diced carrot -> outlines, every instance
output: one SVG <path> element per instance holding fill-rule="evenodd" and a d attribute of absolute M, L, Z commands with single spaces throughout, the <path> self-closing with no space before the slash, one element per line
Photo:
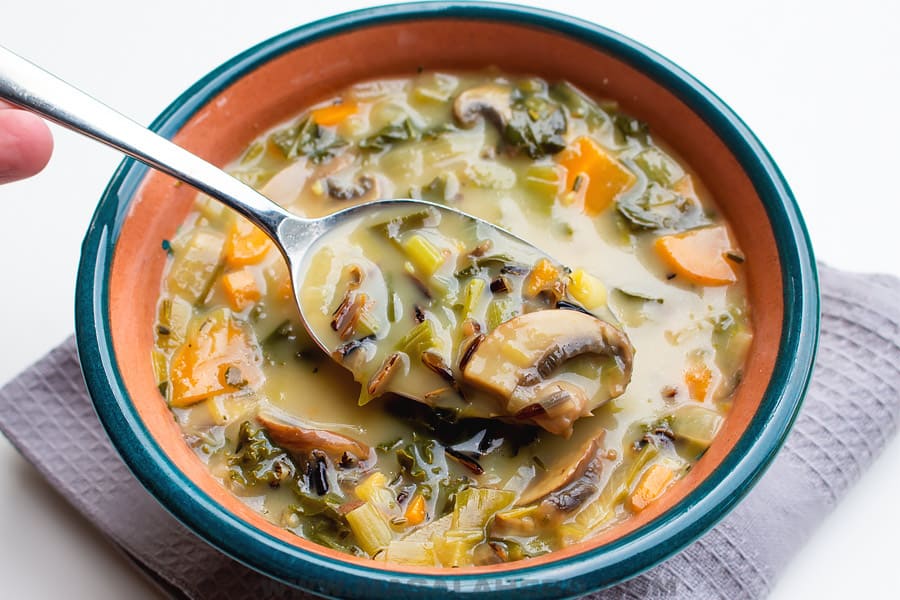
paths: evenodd
<path fill-rule="evenodd" d="M 706 400 L 708 394 L 711 386 L 713 375 L 712 371 L 705 362 L 697 362 L 689 367 L 684 374 L 684 379 L 691 399 L 702 402 Z"/>
<path fill-rule="evenodd" d="M 406 509 L 404 516 L 408 526 L 414 526 L 424 522 L 426 515 L 426 504 L 424 496 L 420 494 L 416 494 L 410 501 Z"/>
<path fill-rule="evenodd" d="M 313 110 L 311 114 L 312 119 L 319 125 L 326 126 L 332 126 L 340 124 L 343 120 L 357 112 L 358 108 L 355 103 L 349 102 L 347 103 L 336 104 Z"/>
<path fill-rule="evenodd" d="M 227 273 L 222 278 L 222 284 L 230 305 L 233 310 L 240 312 L 252 304 L 259 301 L 261 297 L 261 293 L 257 284 L 256 279 L 252 271 L 246 267 L 238 270 Z"/>
<path fill-rule="evenodd" d="M 597 215 L 608 207 L 620 193 L 630 188 L 636 181 L 636 176 L 613 156 L 588 137 L 583 136 L 576 139 L 573 145 L 561 154 L 560 164 L 567 169 L 565 195 L 582 200 L 585 214 Z"/>
<path fill-rule="evenodd" d="M 674 470 L 664 465 L 657 463 L 648 468 L 644 473 L 633 491 L 630 495 L 627 501 L 627 507 L 634 513 L 639 513 L 663 494 L 673 480 L 675 476 Z"/>
<path fill-rule="evenodd" d="M 535 297 L 542 291 L 551 289 L 558 284 L 560 275 L 559 271 L 555 265 L 550 261 L 546 259 L 540 259 L 528 275 L 524 283 L 524 293 L 528 296 Z"/>
<path fill-rule="evenodd" d="M 726 254 L 734 249 L 725 226 L 715 226 L 659 237 L 654 244 L 654 248 L 662 260 L 679 276 L 693 283 L 709 286 L 726 285 L 733 283 L 738 279 L 732 266 L 726 258 Z"/>
<path fill-rule="evenodd" d="M 227 311 L 221 310 L 212 314 L 190 333 L 185 343 L 173 354 L 171 362 L 172 406 L 182 408 L 220 394 L 232 392 L 245 387 L 255 388 L 261 383 L 263 375 L 260 366 L 259 352 L 251 344 L 249 336 L 241 326 L 228 315 Z"/>
<path fill-rule="evenodd" d="M 224 252 L 226 262 L 231 266 L 243 266 L 260 262 L 273 246 L 272 242 L 265 233 L 246 219 L 237 216 L 225 241 Z"/>

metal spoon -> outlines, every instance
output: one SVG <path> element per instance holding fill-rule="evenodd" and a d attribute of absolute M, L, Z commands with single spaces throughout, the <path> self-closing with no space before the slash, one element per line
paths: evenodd
<path fill-rule="evenodd" d="M 34 112 L 65 127 L 119 150 L 154 168 L 178 179 L 220 201 L 254 223 L 272 239 L 286 259 L 290 271 L 295 299 L 304 325 L 318 345 L 329 354 L 335 349 L 326 344 L 304 314 L 298 291 L 311 249 L 347 224 L 378 213 L 405 207 L 412 209 L 427 207 L 445 214 L 468 219 L 495 230 L 523 248 L 525 254 L 548 256 L 529 243 L 492 224 L 455 209 L 425 201 L 408 199 L 386 199 L 355 206 L 320 218 L 310 219 L 291 214 L 255 190 L 204 160 L 140 125 L 30 62 L 0 46 L 0 98 Z"/>

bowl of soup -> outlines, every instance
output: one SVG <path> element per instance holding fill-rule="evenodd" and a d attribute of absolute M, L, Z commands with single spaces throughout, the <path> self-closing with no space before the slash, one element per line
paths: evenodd
<path fill-rule="evenodd" d="M 297 215 L 315 217 L 381 198 L 411 198 L 453 207 L 497 225 L 537 248 L 432 207 L 389 208 L 352 223 L 317 247 L 294 279 L 274 245 L 252 224 L 209 197 L 127 159 L 102 197 L 84 244 L 76 306 L 79 356 L 97 412 L 119 452 L 148 491 L 201 538 L 245 564 L 297 588 L 336 597 L 518 596 L 532 598 L 582 594 L 621 582 L 670 556 L 712 527 L 747 492 L 775 455 L 799 409 L 812 368 L 818 329 L 818 286 L 808 237 L 789 188 L 762 145 L 725 104 L 688 74 L 651 50 L 599 26 L 538 9 L 466 2 L 398 5 L 351 13 L 293 29 L 246 51 L 203 78 L 164 111 L 151 128 L 216 164 Z"/>

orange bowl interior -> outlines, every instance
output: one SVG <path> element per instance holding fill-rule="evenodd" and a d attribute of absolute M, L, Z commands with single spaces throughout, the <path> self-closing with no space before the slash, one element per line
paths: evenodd
<path fill-rule="evenodd" d="M 653 80 L 623 62 L 584 43 L 547 30 L 507 23 L 442 19 L 373 26 L 337 35 L 290 51 L 238 79 L 197 112 L 174 138 L 179 144 L 219 166 L 232 162 L 255 137 L 348 85 L 361 80 L 415 73 L 417 68 L 467 70 L 496 66 L 508 73 L 537 75 L 550 80 L 568 80 L 595 97 L 616 99 L 625 111 L 649 123 L 652 130 L 669 143 L 699 174 L 725 214 L 749 260 L 745 268 L 757 340 L 780 340 L 784 307 L 778 253 L 769 221 L 751 182 L 727 147 L 686 104 Z M 270 535 L 315 553 L 347 561 L 366 562 L 310 543 L 268 522 L 237 499 L 209 474 L 184 440 L 156 386 L 150 360 L 156 304 L 166 255 L 160 241 L 171 238 L 191 207 L 196 192 L 155 171 L 148 175 L 132 202 L 115 249 L 110 278 L 110 321 L 115 355 L 129 395 L 145 425 L 174 464 L 221 506 Z M 632 531 L 663 513 L 711 473 L 727 455 L 755 413 L 774 368 L 777 344 L 755 342 L 730 416 L 710 449 L 684 479 L 642 513 L 600 536 L 528 562 L 529 566 L 575 554 Z M 516 569 L 516 563 L 476 568 L 479 572 Z M 387 565 L 394 570 L 439 573 L 443 570 Z M 454 569 L 453 574 L 462 574 L 468 569 Z"/>

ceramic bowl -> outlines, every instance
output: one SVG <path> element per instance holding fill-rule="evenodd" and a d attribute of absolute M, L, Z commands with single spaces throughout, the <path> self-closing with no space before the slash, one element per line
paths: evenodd
<path fill-rule="evenodd" d="M 749 490 L 781 445 L 798 410 L 809 379 L 817 340 L 818 298 L 816 274 L 808 237 L 787 183 L 759 141 L 721 100 L 679 67 L 645 47 L 605 28 L 562 15 L 509 5 L 433 2 L 382 7 L 338 16 L 294 29 L 257 45 L 222 65 L 185 92 L 156 119 L 151 128 L 216 164 L 225 165 L 259 134 L 355 81 L 430 69 L 479 69 L 494 65 L 506 72 L 569 80 L 594 96 L 618 100 L 625 111 L 645 121 L 696 169 L 719 203 L 749 259 L 745 271 L 754 312 L 755 339 L 732 412 L 710 450 L 661 501 L 602 536 L 538 558 L 515 563 L 448 570 L 387 565 L 351 557 L 317 546 L 265 521 L 215 481 L 184 441 L 156 387 L 150 360 L 155 307 L 165 256 L 159 241 L 170 238 L 190 208 L 195 192 L 128 159 L 122 163 L 102 197 L 84 243 L 77 294 L 77 337 L 84 374 L 98 413 L 115 446 L 141 482 L 167 509 L 202 538 L 238 560 L 291 585 L 325 595 L 346 597 L 441 598 L 455 596 L 537 598 L 576 595 L 619 582 L 674 554 L 713 525 Z"/>

